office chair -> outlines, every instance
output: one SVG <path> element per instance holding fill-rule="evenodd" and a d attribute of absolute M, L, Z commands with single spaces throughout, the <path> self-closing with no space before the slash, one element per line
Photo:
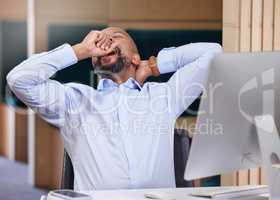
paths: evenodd
<path fill-rule="evenodd" d="M 184 175 L 186 164 L 188 159 L 191 142 L 191 139 L 188 134 L 187 130 L 183 129 L 175 129 L 174 140 L 174 158 L 175 178 L 176 186 L 177 188 L 184 187 L 192 187 L 194 186 L 193 181 L 188 181 L 184 180 Z"/>
<path fill-rule="evenodd" d="M 191 181 L 185 181 L 184 179 L 184 175 L 185 167 L 187 162 L 191 140 L 188 135 L 187 131 L 183 129 L 175 129 L 174 142 L 174 159 L 175 175 L 176 187 L 193 187 L 193 182 Z M 64 154 L 63 167 L 61 185 L 61 189 L 74 189 L 74 173 L 72 163 L 70 158 L 66 151 L 64 151 Z"/>
<path fill-rule="evenodd" d="M 74 189 L 74 172 L 72 162 L 70 157 L 66 151 L 64 149 L 64 156 L 63 161 L 62 174 L 61 185 L 61 189 Z"/>

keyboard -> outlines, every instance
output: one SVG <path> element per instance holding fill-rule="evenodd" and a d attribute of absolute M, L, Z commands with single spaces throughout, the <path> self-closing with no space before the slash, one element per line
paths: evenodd
<path fill-rule="evenodd" d="M 268 186 L 260 185 L 258 186 L 242 186 L 228 187 L 218 188 L 218 187 L 214 189 L 212 188 L 203 188 L 199 189 L 196 191 L 191 193 L 190 195 L 193 196 L 200 197 L 204 197 L 213 199 L 228 198 L 234 198 L 250 196 L 256 196 L 260 195 L 267 194 L 269 193 Z"/>

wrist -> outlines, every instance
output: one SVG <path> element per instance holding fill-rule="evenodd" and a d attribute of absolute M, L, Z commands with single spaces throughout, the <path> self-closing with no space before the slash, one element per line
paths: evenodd
<path fill-rule="evenodd" d="M 146 74 L 147 77 L 153 76 L 153 75 L 149 62 L 147 63 Z"/>
<path fill-rule="evenodd" d="M 79 61 L 84 59 L 89 58 L 87 51 L 83 47 L 81 43 L 79 43 L 73 46 L 72 47 L 74 51 L 76 56 Z"/>
<path fill-rule="evenodd" d="M 152 76 L 156 76 L 155 77 L 160 75 L 160 72 L 158 68 L 157 62 L 157 58 L 155 56 L 151 56 L 149 59 L 149 65 L 151 73 Z"/>

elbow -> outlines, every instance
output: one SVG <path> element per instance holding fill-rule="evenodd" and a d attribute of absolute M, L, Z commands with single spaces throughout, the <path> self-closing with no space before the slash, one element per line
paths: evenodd
<path fill-rule="evenodd" d="M 24 83 L 23 79 L 25 79 L 25 77 L 23 73 L 17 70 L 13 69 L 7 74 L 6 79 L 7 83 L 10 89 L 13 91 L 16 89 L 14 88 L 21 88 L 22 84 L 23 81 Z"/>
<path fill-rule="evenodd" d="M 14 76 L 13 71 L 14 70 L 11 71 L 7 74 L 6 79 L 8 85 L 12 90 L 12 85 L 13 85 L 16 79 Z"/>
<path fill-rule="evenodd" d="M 26 81 L 26 76 L 24 73 L 14 69 L 7 74 L 6 78 L 7 84 L 11 91 L 20 99 L 22 99 L 27 98 L 27 99 L 31 98 L 29 94 L 30 85 L 32 85 Z"/>
<path fill-rule="evenodd" d="M 213 44 L 212 50 L 214 54 L 218 54 L 223 52 L 223 50 L 222 46 L 218 43 L 213 43 L 212 46 Z"/>

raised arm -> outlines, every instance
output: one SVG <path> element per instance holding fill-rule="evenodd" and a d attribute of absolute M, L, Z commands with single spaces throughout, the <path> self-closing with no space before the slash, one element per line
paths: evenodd
<path fill-rule="evenodd" d="M 215 54 L 222 52 L 222 48 L 219 44 L 215 43 L 193 43 L 175 48 L 173 47 L 164 49 L 160 51 L 157 58 L 159 71 L 162 74 L 176 71 L 167 83 L 168 89 L 169 97 L 171 108 L 172 117 L 176 118 L 182 114 L 198 96 L 202 93 L 205 82 L 207 71 L 211 61 Z"/>
<path fill-rule="evenodd" d="M 66 112 L 69 105 L 78 104 L 80 94 L 73 89 L 54 80 L 50 79 L 57 71 L 74 64 L 79 60 L 91 57 L 109 53 L 112 49 L 107 41 L 107 45 L 103 45 L 101 49 L 95 46 L 100 43 L 106 44 L 106 39 L 99 31 L 91 31 L 82 42 L 72 47 L 68 44 L 65 44 L 51 51 L 35 55 L 31 57 L 14 68 L 7 76 L 8 85 L 18 98 L 35 111 L 39 113 L 46 121 L 58 127 L 63 126 Z"/>

